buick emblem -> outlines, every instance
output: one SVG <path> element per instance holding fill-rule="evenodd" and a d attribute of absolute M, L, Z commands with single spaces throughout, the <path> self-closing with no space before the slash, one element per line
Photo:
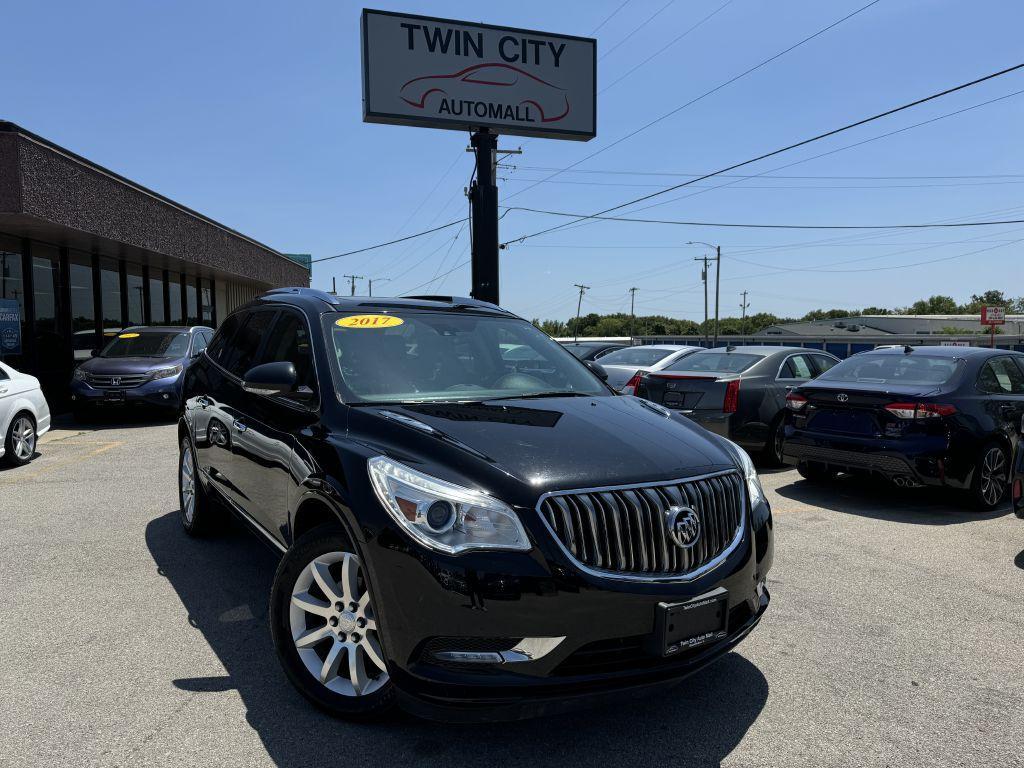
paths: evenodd
<path fill-rule="evenodd" d="M 840 402 L 847 402 L 849 398 L 847 394 L 843 393 L 841 393 L 836 396 L 836 399 Z"/>
<path fill-rule="evenodd" d="M 693 508 L 682 506 L 671 506 L 666 512 L 666 525 L 669 538 L 678 546 L 685 549 L 692 548 L 700 538 L 701 530 L 699 514 Z"/>

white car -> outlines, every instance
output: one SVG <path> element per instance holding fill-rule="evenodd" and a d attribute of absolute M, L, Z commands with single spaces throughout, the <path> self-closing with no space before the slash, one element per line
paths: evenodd
<path fill-rule="evenodd" d="M 28 463 L 34 456 L 38 438 L 49 430 L 51 419 L 50 410 L 36 377 L 21 373 L 0 362 L 0 433 L 3 437 L 3 442 L 0 446 L 0 458 L 9 465 L 18 466 Z"/>
<path fill-rule="evenodd" d="M 607 383 L 614 389 L 622 394 L 633 395 L 640 374 L 661 369 L 692 353 L 699 351 L 700 347 L 680 345 L 669 345 L 642 345 L 623 348 L 611 352 L 603 356 L 597 361 L 608 373 Z"/>

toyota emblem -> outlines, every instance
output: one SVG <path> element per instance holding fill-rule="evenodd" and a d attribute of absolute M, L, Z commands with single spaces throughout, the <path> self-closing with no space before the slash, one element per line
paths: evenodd
<path fill-rule="evenodd" d="M 671 506 L 666 512 L 666 525 L 669 538 L 679 547 L 685 549 L 690 549 L 696 544 L 700 537 L 701 527 L 699 515 L 693 508 L 682 506 Z"/>
<path fill-rule="evenodd" d="M 847 402 L 849 398 L 847 394 L 843 393 L 841 393 L 836 396 L 836 399 L 840 402 Z"/>

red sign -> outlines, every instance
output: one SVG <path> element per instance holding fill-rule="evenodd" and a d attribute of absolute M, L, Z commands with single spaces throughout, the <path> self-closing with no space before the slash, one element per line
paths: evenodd
<path fill-rule="evenodd" d="M 981 313 L 981 323 L 988 326 L 1001 325 L 1005 324 L 1005 311 L 1003 307 L 997 307 L 987 306 L 982 308 Z"/>

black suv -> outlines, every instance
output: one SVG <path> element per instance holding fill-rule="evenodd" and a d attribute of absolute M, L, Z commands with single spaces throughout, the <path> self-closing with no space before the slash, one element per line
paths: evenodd
<path fill-rule="evenodd" d="M 451 297 L 344 299 L 309 289 L 281 289 L 264 295 L 227 317 L 208 349 L 187 372 L 179 431 L 181 520 L 192 535 L 209 529 L 226 506 L 283 554 L 271 591 L 271 632 L 290 681 L 313 702 L 336 714 L 363 717 L 380 714 L 396 702 L 418 714 L 448 718 L 512 718 L 678 680 L 730 650 L 754 628 L 769 603 L 765 582 L 773 557 L 771 513 L 750 460 L 737 446 L 650 402 L 616 394 L 603 383 L 599 364 L 584 364 L 531 324 L 489 303 Z"/>

